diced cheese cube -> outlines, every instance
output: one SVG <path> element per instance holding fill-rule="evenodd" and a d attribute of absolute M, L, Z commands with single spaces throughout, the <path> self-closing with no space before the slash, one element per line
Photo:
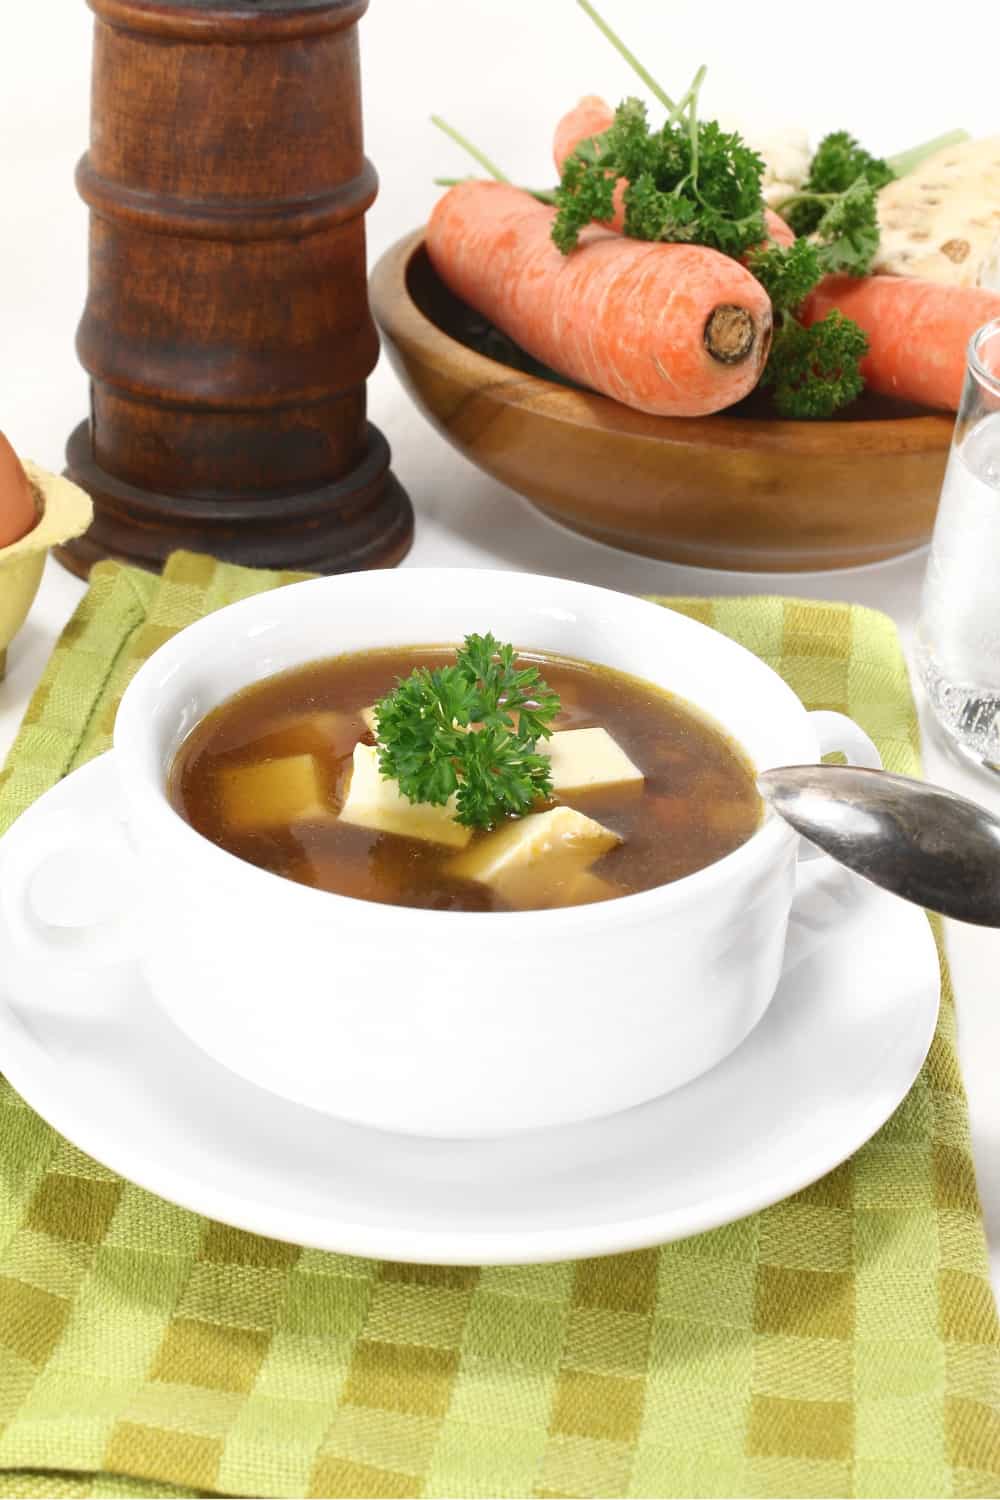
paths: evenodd
<path fill-rule="evenodd" d="M 471 837 L 473 831 L 455 821 L 456 800 L 453 796 L 445 806 L 410 802 L 400 791 L 396 781 L 381 777 L 377 747 L 358 744 L 353 752 L 353 767 L 348 792 L 340 813 L 340 821 L 401 836 L 464 849 Z"/>
<path fill-rule="evenodd" d="M 606 729 L 598 727 L 555 732 L 548 741 L 539 741 L 538 752 L 548 754 L 551 760 L 553 789 L 557 795 L 565 796 L 610 786 L 631 785 L 639 789 L 644 783 L 643 775 Z"/>
<path fill-rule="evenodd" d="M 566 893 L 601 855 L 622 842 L 619 835 L 571 807 L 560 806 L 512 822 L 479 842 L 466 853 L 449 862 L 446 870 L 450 875 L 490 885 L 515 906 L 548 906 L 564 904 Z"/>
<path fill-rule="evenodd" d="M 218 790 L 221 811 L 228 829 L 234 833 L 270 830 L 306 820 L 332 820 L 336 815 L 328 803 L 321 773 L 316 758 L 309 753 L 227 768 L 220 776 Z"/>

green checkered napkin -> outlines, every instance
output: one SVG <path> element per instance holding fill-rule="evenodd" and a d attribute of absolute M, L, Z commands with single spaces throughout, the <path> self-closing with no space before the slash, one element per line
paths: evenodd
<path fill-rule="evenodd" d="M 998 1335 L 954 1041 L 954 1010 L 946 973 L 941 1023 L 926 1066 L 899 1112 L 853 1160 L 796 1197 L 732 1226 L 677 1244 L 608 1259 L 523 1268 L 442 1269 L 369 1262 L 293 1247 L 210 1223 L 124 1182 L 61 1139 L 4 1084 L 0 1102 L 0 1495 L 168 1495 L 211 1491 L 272 1496 L 996 1496 L 1000 1491 Z M 232 600 L 291 580 L 178 554 L 161 579 L 104 563 L 53 655 L 0 781 L 0 830 L 66 772 L 109 746 L 116 702 L 137 665 L 179 627 Z M 890 769 L 918 771 L 916 720 L 895 630 L 884 616 L 849 606 L 757 599 L 672 602 L 674 606 L 737 638 L 779 670 L 809 707 L 847 710 L 877 739 Z"/>

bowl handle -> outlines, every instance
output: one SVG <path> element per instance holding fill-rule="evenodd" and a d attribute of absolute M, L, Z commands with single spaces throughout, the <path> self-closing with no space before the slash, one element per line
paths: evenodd
<path fill-rule="evenodd" d="M 837 751 L 844 754 L 849 764 L 865 768 L 879 770 L 884 769 L 881 754 L 867 733 L 847 715 L 834 711 L 818 710 L 809 712 L 808 717 L 816 732 L 820 747 L 820 756 Z M 802 839 L 799 845 L 798 860 L 800 864 L 814 860 L 830 858 L 824 852 Z"/>
<path fill-rule="evenodd" d="M 0 913 L 13 946 L 23 953 L 51 960 L 94 966 L 123 963 L 139 954 L 145 882 L 124 825 L 106 816 L 101 817 L 47 808 L 40 803 L 15 824 L 0 844 Z M 115 866 L 121 889 L 129 894 L 114 913 L 75 925 L 47 919 L 38 908 L 36 882 L 43 871 L 74 854 Z"/>
<path fill-rule="evenodd" d="M 808 717 L 818 736 L 821 756 L 836 751 L 844 753 L 849 764 L 868 769 L 883 769 L 883 762 L 879 751 L 874 743 L 861 727 L 845 714 L 833 711 L 820 710 L 809 712 Z"/>

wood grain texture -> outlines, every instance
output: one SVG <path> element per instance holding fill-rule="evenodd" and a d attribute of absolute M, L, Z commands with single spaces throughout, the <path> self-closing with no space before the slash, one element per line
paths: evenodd
<path fill-rule="evenodd" d="M 625 550 L 690 565 L 746 571 L 824 570 L 879 561 L 907 552 L 929 541 L 954 422 L 949 416 L 863 402 L 849 420 L 811 423 L 786 421 L 737 411 L 690 420 L 648 416 L 599 395 L 557 384 L 485 357 L 466 345 L 477 317 L 442 286 L 428 261 L 419 231 L 398 242 L 379 260 L 370 284 L 372 306 L 394 366 L 422 412 L 465 457 L 572 529 Z"/>
<path fill-rule="evenodd" d="M 412 535 L 412 509 L 389 469 L 389 448 L 366 420 L 365 382 L 378 356 L 378 340 L 367 303 L 364 216 L 377 191 L 377 176 L 363 153 L 357 25 L 365 0 L 91 0 L 95 21 L 91 144 L 77 171 L 77 185 L 91 212 L 88 296 L 77 338 L 78 355 L 91 377 L 90 425 L 73 433 L 67 453 L 68 472 L 93 494 L 98 515 L 88 537 L 66 549 L 62 559 L 80 573 L 107 554 L 156 568 L 175 546 L 193 547 L 239 563 L 336 571 L 399 561 Z"/>

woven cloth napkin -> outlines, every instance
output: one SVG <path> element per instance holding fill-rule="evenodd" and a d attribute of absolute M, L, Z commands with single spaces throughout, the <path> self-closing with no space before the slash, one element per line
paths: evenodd
<path fill-rule="evenodd" d="M 954 1039 L 954 1010 L 946 970 L 940 1026 L 925 1067 L 904 1104 L 861 1153 L 812 1187 L 749 1219 L 681 1243 L 613 1258 L 521 1268 L 424 1268 L 318 1253 L 233 1230 L 158 1200 L 81 1155 L 3 1086 L 0 1103 L 0 1495 L 165 1495 L 214 1492 L 269 1496 L 994 1496 L 1000 1493 L 1000 1348 Z M 45 673 L 0 781 L 0 831 L 61 776 L 109 746 L 117 700 L 138 664 L 181 626 L 230 601 L 292 580 L 177 554 L 161 579 L 109 563 L 99 566 Z M 808 707 L 846 710 L 876 739 L 891 770 L 918 772 L 916 719 L 895 629 L 885 616 L 855 607 L 763 598 L 668 602 L 741 641 L 783 674 Z"/>

